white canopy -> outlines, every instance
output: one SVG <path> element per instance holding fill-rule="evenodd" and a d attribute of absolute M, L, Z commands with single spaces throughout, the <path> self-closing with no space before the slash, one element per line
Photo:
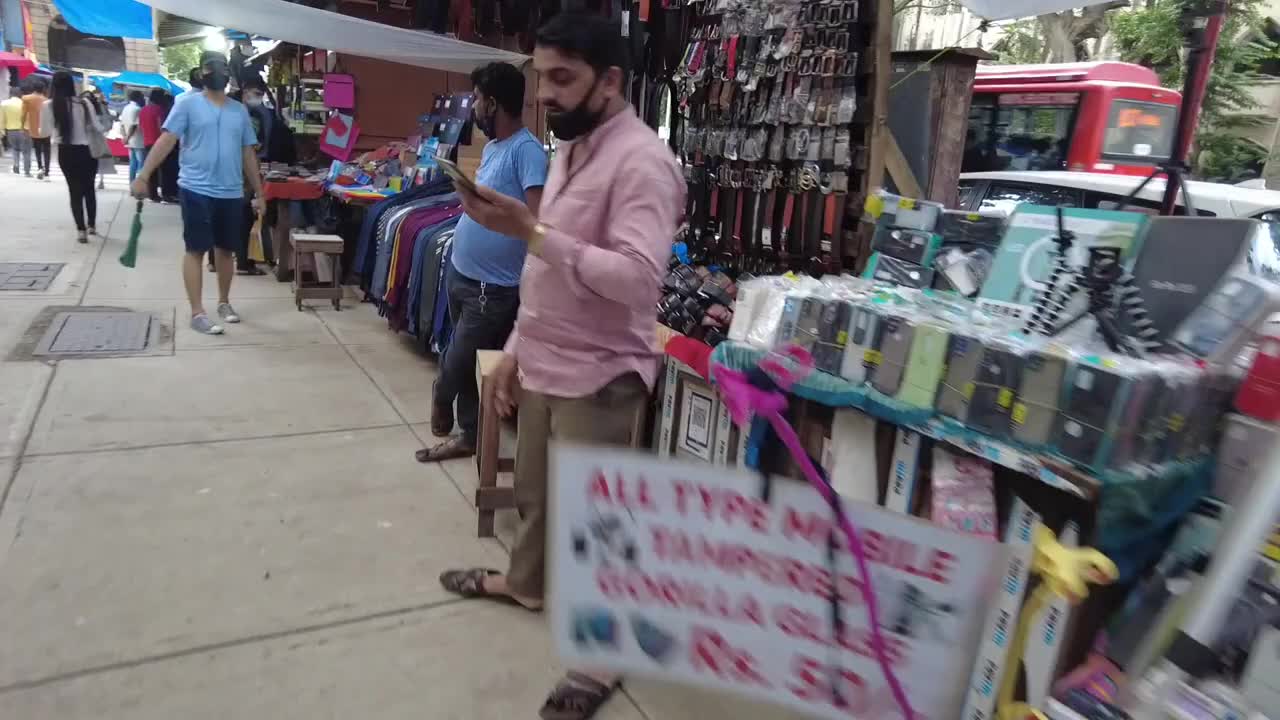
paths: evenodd
<path fill-rule="evenodd" d="M 491 62 L 500 61 L 519 65 L 528 60 L 527 56 L 458 40 L 434 33 L 394 27 L 280 0 L 139 0 L 155 9 L 208 24 L 335 52 L 374 58 L 450 72 L 466 73 Z"/>
<path fill-rule="evenodd" d="M 975 14 L 989 20 L 1002 20 L 1026 17 L 1100 4 L 1108 0 L 961 0 L 962 4 Z"/>

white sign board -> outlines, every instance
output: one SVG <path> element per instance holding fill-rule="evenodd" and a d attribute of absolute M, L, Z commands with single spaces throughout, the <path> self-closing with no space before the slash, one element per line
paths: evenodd
<path fill-rule="evenodd" d="M 819 717 L 889 719 L 901 716 L 873 652 L 861 577 L 823 498 L 806 484 L 786 479 L 773 480 L 769 501 L 762 500 L 763 477 L 743 470 L 667 460 L 624 450 L 553 447 L 552 454 L 551 536 L 548 540 L 552 582 L 551 622 L 559 654 L 567 666 L 605 669 L 701 686 L 792 707 Z M 846 511 L 865 545 L 890 661 L 919 719 L 951 720 L 961 708 L 987 605 L 1005 561 L 1004 545 L 947 531 L 922 521 L 863 504 L 846 503 Z M 844 630 L 838 639 L 833 629 L 832 590 L 839 594 Z M 829 551 L 831 537 L 837 537 L 833 573 Z"/>

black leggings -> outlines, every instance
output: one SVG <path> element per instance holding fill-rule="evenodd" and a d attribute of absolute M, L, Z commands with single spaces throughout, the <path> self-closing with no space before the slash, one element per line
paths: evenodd
<path fill-rule="evenodd" d="M 51 138 L 34 138 L 32 139 L 37 165 L 39 170 L 47 174 L 51 171 L 50 161 L 51 157 Z"/>
<path fill-rule="evenodd" d="M 91 154 L 87 145 L 77 145 L 59 144 L 58 149 L 58 161 L 69 190 L 72 214 L 78 230 L 82 231 L 86 230 L 86 215 L 88 226 L 96 226 L 96 193 L 95 184 L 98 171 L 98 161 Z"/>

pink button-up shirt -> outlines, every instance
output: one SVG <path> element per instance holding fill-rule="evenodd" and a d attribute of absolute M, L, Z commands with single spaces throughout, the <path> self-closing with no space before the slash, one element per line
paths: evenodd
<path fill-rule="evenodd" d="M 539 209 L 539 221 L 548 228 L 537 255 L 529 254 L 522 274 L 518 320 L 505 348 L 516 355 L 524 389 L 560 397 L 587 397 L 624 373 L 637 372 L 651 388 L 658 372 L 655 344 L 656 305 L 678 223 L 683 212 L 685 183 L 670 149 L 629 108 L 625 108 L 582 139 L 561 144 L 553 160 Z"/>

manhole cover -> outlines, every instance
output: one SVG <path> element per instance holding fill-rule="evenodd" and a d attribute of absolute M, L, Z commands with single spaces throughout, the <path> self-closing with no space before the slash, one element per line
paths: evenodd
<path fill-rule="evenodd" d="M 0 263 L 0 291 L 39 291 L 46 290 L 63 267 L 64 263 Z"/>
<path fill-rule="evenodd" d="M 33 354 L 39 356 L 46 356 L 141 352 L 147 349 L 152 319 L 151 314 L 134 312 L 63 312 L 56 316 Z"/>

